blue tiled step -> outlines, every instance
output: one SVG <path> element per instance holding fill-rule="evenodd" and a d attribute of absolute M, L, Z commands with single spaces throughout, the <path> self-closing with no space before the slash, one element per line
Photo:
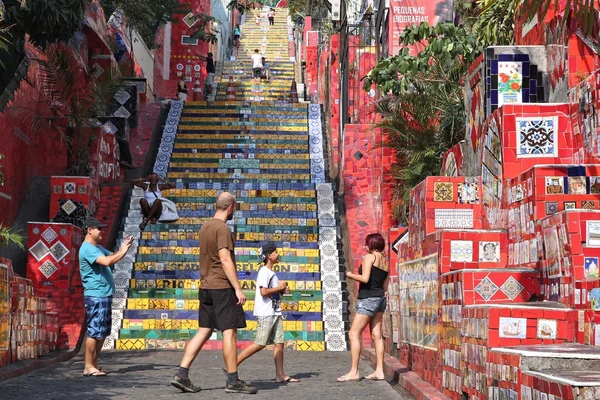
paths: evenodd
<path fill-rule="evenodd" d="M 310 166 L 300 169 L 263 169 L 262 172 L 260 168 L 209 168 L 187 167 L 175 167 L 169 166 L 169 173 L 176 172 L 183 172 L 206 173 L 230 173 L 232 174 L 237 171 L 244 174 L 259 174 L 263 172 L 271 174 L 305 174 L 310 170 Z"/>
<path fill-rule="evenodd" d="M 199 241 L 192 239 L 142 239 L 139 243 L 139 248 L 148 247 L 199 247 Z M 285 245 L 290 248 L 313 249 L 318 249 L 318 243 L 314 242 L 289 242 Z M 259 242 L 247 240 L 236 240 L 236 246 L 243 247 L 251 247 L 258 248 Z M 281 244 L 277 243 L 275 244 L 279 246 Z"/>
<path fill-rule="evenodd" d="M 280 126 L 290 127 L 306 127 L 306 122 L 278 121 L 252 121 L 252 118 L 246 120 L 241 117 L 239 121 L 180 121 L 179 127 L 196 126 L 201 126 L 205 125 L 210 126 L 218 125 L 227 126 L 238 126 L 257 127 L 275 126 L 282 127 Z M 189 133 L 191 129 L 185 129 L 180 131 Z M 178 136 L 178 140 L 180 139 Z"/>
<path fill-rule="evenodd" d="M 198 263 L 198 255 L 194 254 L 173 254 L 167 252 L 159 254 L 137 254 L 135 260 L 137 262 L 187 262 Z M 286 256 L 286 261 L 291 263 L 310 264 L 319 264 L 321 258 L 317 257 L 293 256 Z M 236 255 L 236 262 L 256 262 L 256 256 L 244 255 Z"/>
<path fill-rule="evenodd" d="M 170 162 L 193 163 L 200 162 L 209 163 L 218 162 L 223 159 L 228 159 L 243 160 L 248 159 L 257 160 L 261 163 L 270 164 L 280 164 L 293 163 L 300 164 L 304 163 L 309 164 L 310 160 L 307 155 L 275 154 L 277 153 L 267 154 L 255 154 L 240 152 L 229 153 L 227 152 L 214 151 L 212 152 L 202 152 L 202 156 L 198 157 L 195 153 L 190 154 L 176 153 L 172 154 Z"/>
<path fill-rule="evenodd" d="M 181 183 L 177 182 L 175 186 L 179 189 L 189 188 L 187 189 L 212 190 L 226 190 L 238 197 L 243 197 L 241 191 L 252 190 L 288 191 L 316 191 L 316 184 L 312 183 L 301 183 L 279 182 L 258 183 L 236 182 L 214 183 L 216 182 L 197 182 L 189 182 L 186 187 Z M 314 197 L 314 193 L 312 195 L 306 197 Z"/>
<path fill-rule="evenodd" d="M 288 234 L 292 231 L 296 231 L 300 234 L 319 234 L 318 226 L 294 226 L 294 227 L 279 225 L 253 225 L 251 226 L 237 227 L 237 233 L 270 233 L 274 234 L 278 232 L 285 237 L 285 231 L 289 231 Z M 177 237 L 177 233 L 192 232 L 198 232 L 202 225 L 200 224 L 161 224 L 159 223 L 155 225 L 148 225 L 146 228 L 146 232 L 164 232 L 173 230 L 173 235 L 171 240 L 183 240 Z M 284 241 L 289 241 L 285 239 L 278 239 Z"/>
<path fill-rule="evenodd" d="M 131 310 L 125 309 L 124 312 L 123 318 L 128 319 L 198 319 L 198 310 Z M 322 321 L 322 312 L 283 312 L 282 314 L 286 320 L 307 321 Z M 252 312 L 245 312 L 246 318 L 248 320 L 256 320 L 256 317 L 252 315 Z"/>
<path fill-rule="evenodd" d="M 307 115 L 305 111 L 301 112 L 303 113 L 298 112 L 302 115 L 286 114 L 280 114 L 268 112 L 263 112 L 260 110 L 251 110 L 254 111 L 250 114 L 250 119 L 257 118 L 276 118 L 284 122 L 288 120 L 306 119 Z M 182 118 L 232 118 L 236 117 L 243 118 L 249 114 L 243 114 L 232 109 L 230 113 L 217 112 L 213 113 L 190 113 L 186 111 L 183 111 Z"/>
<path fill-rule="evenodd" d="M 276 154 L 282 156 L 290 154 L 300 154 L 304 155 L 307 154 L 307 150 L 293 149 L 286 149 L 282 151 L 281 149 L 253 148 L 235 147 L 236 148 L 223 147 L 223 154 Z M 193 158 L 202 159 L 201 153 L 214 153 L 216 149 L 208 148 L 203 149 L 201 148 L 196 149 L 186 148 L 173 148 L 172 156 L 176 158 L 178 153 L 195 154 L 199 154 Z"/>
<path fill-rule="evenodd" d="M 310 167 L 311 163 L 310 159 L 306 158 L 285 158 L 290 155 L 283 155 L 279 158 L 248 158 L 247 156 L 239 157 L 240 156 L 226 159 L 227 160 L 240 160 L 238 161 L 254 160 L 264 168 L 266 166 L 289 165 L 291 164 Z M 176 167 L 182 168 L 178 165 L 174 165 L 174 163 L 189 164 L 198 164 L 202 165 L 219 164 L 219 162 L 226 158 L 213 156 L 209 157 L 196 158 L 186 157 L 180 157 L 172 156 L 170 162 L 171 168 Z"/>

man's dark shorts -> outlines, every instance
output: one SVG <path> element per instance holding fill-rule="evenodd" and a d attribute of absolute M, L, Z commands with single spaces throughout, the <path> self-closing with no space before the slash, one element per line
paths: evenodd
<path fill-rule="evenodd" d="M 235 294 L 235 289 L 199 289 L 200 308 L 199 315 L 199 327 L 215 329 L 222 331 L 230 329 L 240 329 L 246 327 L 245 313 L 241 305 L 237 305 L 238 300 Z"/>
<path fill-rule="evenodd" d="M 255 78 L 259 78 L 262 70 L 262 68 L 253 68 L 253 77 Z"/>
<path fill-rule="evenodd" d="M 84 297 L 84 302 L 87 318 L 87 336 L 99 340 L 104 339 L 111 334 L 112 318 L 112 296 L 107 297 Z"/>

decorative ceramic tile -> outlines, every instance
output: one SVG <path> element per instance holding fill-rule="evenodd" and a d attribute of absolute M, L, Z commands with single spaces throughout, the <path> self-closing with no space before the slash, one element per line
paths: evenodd
<path fill-rule="evenodd" d="M 73 202 L 73 201 L 69 199 L 61 206 L 61 209 L 68 215 L 72 214 L 77 208 L 77 207 Z"/>
<path fill-rule="evenodd" d="M 517 281 L 512 275 L 501 285 L 500 289 L 507 297 L 513 300 L 521 293 L 524 288 L 522 284 Z"/>
<path fill-rule="evenodd" d="M 331 351 L 343 351 L 347 350 L 347 344 L 345 340 L 345 332 L 331 332 L 331 333 L 325 333 L 326 350 Z"/>
<path fill-rule="evenodd" d="M 87 192 L 87 186 L 85 185 L 81 185 L 77 187 L 78 194 L 86 194 Z"/>
<path fill-rule="evenodd" d="M 581 204 L 581 208 L 583 209 L 590 210 L 594 210 L 595 208 L 595 201 L 591 200 L 587 200 L 589 201 L 582 201 Z"/>
<path fill-rule="evenodd" d="M 454 209 L 435 209 L 435 229 L 473 229 L 473 210 L 471 209 L 466 210 Z"/>
<path fill-rule="evenodd" d="M 126 103 L 131 97 L 131 96 L 128 92 L 123 89 L 119 89 L 115 94 L 113 97 L 118 101 L 118 103 L 122 105 Z"/>
<path fill-rule="evenodd" d="M 57 194 L 61 194 L 63 191 L 63 186 L 61 185 L 54 185 L 53 189 L 53 193 Z"/>
<path fill-rule="evenodd" d="M 56 261 L 59 262 L 71 252 L 59 241 L 53 245 L 50 249 L 50 252 Z"/>
<path fill-rule="evenodd" d="M 596 257 L 585 257 L 584 260 L 584 265 L 585 271 L 584 275 L 586 279 L 598 278 L 598 258 Z"/>
<path fill-rule="evenodd" d="M 67 194 L 75 194 L 76 192 L 76 184 L 73 182 L 65 182 L 64 185 L 64 193 Z"/>
<path fill-rule="evenodd" d="M 48 227 L 41 235 L 48 244 L 52 244 L 54 241 L 58 236 L 58 234 L 50 227 Z"/>
<path fill-rule="evenodd" d="M 454 191 L 452 182 L 434 182 L 434 201 L 439 202 L 448 202 L 454 200 Z"/>
<path fill-rule="evenodd" d="M 473 262 L 473 241 L 451 240 L 451 262 Z"/>
<path fill-rule="evenodd" d="M 55 264 L 48 260 L 46 260 L 39 268 L 39 270 L 47 279 L 55 273 L 58 269 Z"/>
<path fill-rule="evenodd" d="M 496 262 L 494 263 L 500 262 L 500 242 L 489 242 L 479 241 L 479 261 L 482 262 Z"/>
<path fill-rule="evenodd" d="M 458 204 L 475 204 L 479 203 L 478 182 L 466 182 L 464 183 L 458 183 Z"/>
<path fill-rule="evenodd" d="M 568 202 L 563 202 L 564 210 L 571 210 L 576 209 L 576 202 L 570 201 Z"/>
<path fill-rule="evenodd" d="M 587 192 L 587 182 L 585 176 L 574 176 L 572 177 L 568 177 L 568 194 L 575 194 L 573 195 L 586 194 Z"/>
<path fill-rule="evenodd" d="M 558 212 L 558 202 L 546 202 L 545 205 L 546 211 L 546 215 L 552 215 Z"/>
<path fill-rule="evenodd" d="M 521 62 L 498 62 L 498 91 L 499 95 L 498 102 L 498 107 L 504 104 L 518 103 L 522 103 L 522 79 L 523 81 L 522 70 L 523 66 Z"/>
<path fill-rule="evenodd" d="M 592 176 L 594 177 L 589 177 L 590 183 L 590 193 L 593 194 L 600 194 L 600 177 L 598 176 Z"/>
<path fill-rule="evenodd" d="M 556 133 L 557 117 L 537 117 L 535 118 L 516 118 L 517 132 L 517 157 L 555 157 L 558 153 Z"/>
<path fill-rule="evenodd" d="M 559 194 L 561 195 L 565 193 L 564 188 L 564 178 L 562 177 L 547 177 L 545 178 L 546 186 L 546 194 Z"/>
<path fill-rule="evenodd" d="M 49 253 L 49 248 L 44 244 L 42 240 L 40 240 L 34 244 L 29 250 L 29 251 L 34 257 L 38 262 Z"/>
<path fill-rule="evenodd" d="M 517 339 L 520 338 L 525 339 L 527 331 L 527 318 L 516 318 L 500 317 L 499 322 L 500 329 L 499 330 L 499 337 L 506 338 L 513 338 Z"/>
<path fill-rule="evenodd" d="M 586 221 L 587 225 L 586 226 L 587 237 L 586 238 L 586 247 L 600 247 L 600 221 Z"/>
<path fill-rule="evenodd" d="M 537 338 L 542 339 L 556 339 L 557 331 L 557 320 L 542 319 L 538 319 L 537 324 Z"/>
<path fill-rule="evenodd" d="M 486 301 L 490 299 L 498 292 L 499 288 L 489 277 L 485 277 L 475 288 L 475 291 Z"/>

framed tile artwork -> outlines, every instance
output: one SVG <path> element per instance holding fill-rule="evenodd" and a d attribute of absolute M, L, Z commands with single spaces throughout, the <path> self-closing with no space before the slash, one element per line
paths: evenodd
<path fill-rule="evenodd" d="M 562 177 L 547 177 L 545 178 L 546 186 L 546 194 L 554 195 L 556 194 L 560 194 L 560 195 L 564 194 L 564 178 Z"/>
<path fill-rule="evenodd" d="M 556 127 L 557 129 L 557 117 L 530 117 L 526 118 L 516 118 L 516 128 L 517 156 L 518 158 L 535 157 L 556 157 L 558 154 L 558 145 Z"/>
<path fill-rule="evenodd" d="M 452 182 L 434 182 L 434 201 L 439 202 L 448 202 L 454 200 L 454 190 Z"/>
<path fill-rule="evenodd" d="M 600 177 L 596 176 L 591 176 L 593 177 L 589 177 L 590 183 L 590 193 L 593 194 L 600 194 Z"/>
<path fill-rule="evenodd" d="M 557 211 L 558 213 L 558 202 L 547 202 L 545 203 L 546 211 L 546 215 L 551 215 L 556 213 Z"/>
<path fill-rule="evenodd" d="M 542 339 L 556 339 L 557 331 L 557 320 L 542 319 L 538 319 L 537 330 L 537 338 Z"/>
<path fill-rule="evenodd" d="M 458 203 L 463 204 L 474 204 L 479 203 L 478 182 L 465 182 L 458 184 Z"/>
<path fill-rule="evenodd" d="M 479 241 L 479 262 L 500 262 L 500 242 L 489 242 Z"/>
<path fill-rule="evenodd" d="M 581 204 L 581 208 L 583 209 L 590 210 L 594 210 L 595 208 L 595 203 L 593 200 L 590 200 L 586 201 L 582 201 Z"/>
<path fill-rule="evenodd" d="M 585 176 L 575 176 L 571 177 L 568 177 L 568 194 L 573 194 L 578 195 L 587 193 L 587 182 Z"/>
<path fill-rule="evenodd" d="M 600 221 L 586 221 L 587 224 L 586 229 L 586 247 L 600 247 Z"/>
<path fill-rule="evenodd" d="M 473 241 L 453 240 L 451 242 L 451 262 L 473 262 Z"/>
<path fill-rule="evenodd" d="M 500 317 L 499 322 L 500 328 L 499 337 L 506 338 L 526 338 L 527 324 L 527 318 L 518 318 Z"/>
<path fill-rule="evenodd" d="M 585 257 L 584 260 L 584 277 L 587 279 L 598 278 L 598 258 L 596 257 Z"/>
<path fill-rule="evenodd" d="M 571 210 L 576 209 L 576 202 L 568 201 L 570 202 L 563 202 L 564 210 Z"/>

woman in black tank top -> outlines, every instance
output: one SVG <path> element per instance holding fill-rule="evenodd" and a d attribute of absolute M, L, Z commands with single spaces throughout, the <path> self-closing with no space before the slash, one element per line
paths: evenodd
<path fill-rule="evenodd" d="M 349 336 L 351 345 L 352 365 L 350 370 L 347 374 L 337 378 L 337 382 L 356 381 L 360 379 L 358 370 L 361 348 L 361 336 L 368 323 L 370 325 L 371 335 L 376 351 L 377 364 L 376 370 L 364 379 L 379 380 L 384 380 L 383 366 L 384 346 L 382 334 L 382 320 L 386 305 L 386 294 L 389 278 L 389 267 L 387 259 L 383 253 L 385 242 L 381 234 L 375 233 L 367 236 L 365 242 L 368 252 L 357 274 L 348 272 L 347 277 L 359 282 L 359 290 L 355 316 L 350 329 Z"/>

